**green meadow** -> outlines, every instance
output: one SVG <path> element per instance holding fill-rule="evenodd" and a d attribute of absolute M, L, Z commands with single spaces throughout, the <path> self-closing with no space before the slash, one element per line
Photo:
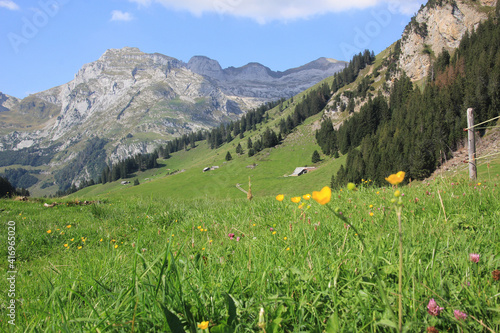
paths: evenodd
<path fill-rule="evenodd" d="M 314 165 L 311 161 L 312 151 L 319 150 L 314 134 L 320 115 L 309 118 L 278 146 L 248 157 L 246 144 L 248 137 L 256 139 L 266 126 L 275 126 L 274 120 L 215 150 L 209 149 L 206 142 L 198 142 L 196 147 L 174 153 L 169 159 L 159 161 L 162 167 L 136 173 L 125 186 L 119 181 L 87 187 L 64 198 L 18 200 L 0 199 L 2 275 L 1 281 L 0 331 L 11 332 L 393 332 L 399 331 L 399 316 L 403 332 L 496 332 L 500 330 L 500 254 L 498 222 L 500 218 L 499 174 L 500 160 L 481 158 L 476 182 L 469 181 L 465 164 L 450 176 L 444 171 L 430 181 L 410 183 L 399 187 L 400 197 L 395 197 L 395 188 L 388 183 L 378 188 L 368 178 L 352 192 L 346 187 L 333 191 L 329 202 L 323 205 L 305 196 L 330 185 L 330 178 L 345 161 L 345 156 L 335 159 L 321 155 L 322 160 Z M 397 213 L 401 210 L 402 261 L 401 294 L 399 290 L 400 251 Z M 299 177 L 289 177 L 295 167 L 316 166 L 315 170 Z M 250 182 L 254 199 L 246 200 Z M 239 142 L 245 154 L 235 154 Z M 203 173 L 203 167 L 219 166 Z M 225 161 L 228 150 L 234 159 Z M 276 200 L 279 193 L 284 195 L 283 201 Z"/>
<path fill-rule="evenodd" d="M 136 175 L 141 184 L 136 186 L 114 183 L 90 187 L 63 199 L 2 200 L 0 214 L 2 223 L 1 244 L 8 244 L 9 226 L 15 227 L 15 260 L 9 268 L 7 246 L 1 247 L 3 277 L 0 281 L 2 296 L 0 328 L 6 332 L 382 332 L 398 331 L 398 300 L 399 238 L 396 211 L 401 208 L 402 236 L 402 330 L 406 332 L 425 332 L 431 327 L 440 332 L 495 332 L 500 330 L 500 254 L 498 222 L 500 218 L 498 162 L 480 166 L 478 182 L 470 182 L 464 174 L 399 187 L 401 204 L 393 203 L 395 190 L 388 182 L 386 187 L 374 187 L 368 179 L 353 192 L 345 188 L 333 191 L 330 202 L 324 205 L 301 197 L 329 184 L 329 173 L 321 172 L 321 168 L 336 168 L 334 160 L 320 162 L 318 170 L 300 177 L 282 177 L 310 159 L 312 141 L 299 138 L 308 154 L 294 154 L 284 166 L 278 155 L 292 149 L 301 150 L 301 145 L 288 145 L 253 157 L 239 156 L 224 164 L 225 149 L 206 160 L 203 145 L 165 161 L 167 166 Z M 253 201 L 235 187 L 236 182 L 248 190 L 248 176 L 252 179 Z M 12 285 L 8 271 L 15 270 L 15 296 L 7 294 Z M 221 165 L 218 170 L 202 173 L 202 166 Z M 167 175 L 175 170 L 182 170 L 188 163 L 194 166 L 181 173 Z M 427 309 L 432 298 L 439 309 Z M 282 202 L 275 198 L 277 194 L 285 194 Z M 258 164 L 255 169 L 245 168 L 250 163 Z M 291 197 L 300 197 L 300 203 L 293 203 Z"/>

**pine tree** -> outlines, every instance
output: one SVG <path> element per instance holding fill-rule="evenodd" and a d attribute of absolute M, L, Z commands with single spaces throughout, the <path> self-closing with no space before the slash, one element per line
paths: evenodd
<path fill-rule="evenodd" d="M 228 151 L 225 157 L 225 160 L 228 161 L 232 160 L 232 157 L 229 151 Z"/>
<path fill-rule="evenodd" d="M 321 159 L 319 154 L 317 150 L 315 150 L 312 155 L 312 163 L 316 163 L 320 161 Z"/>
<path fill-rule="evenodd" d="M 243 150 L 241 145 L 239 142 L 236 148 L 236 153 L 239 154 L 243 154 Z"/>

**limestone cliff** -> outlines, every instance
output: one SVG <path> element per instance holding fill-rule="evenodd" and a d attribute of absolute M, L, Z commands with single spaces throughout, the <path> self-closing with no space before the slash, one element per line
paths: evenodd
<path fill-rule="evenodd" d="M 478 1 L 464 0 L 433 0 L 422 6 L 417 14 L 406 27 L 402 36 L 401 43 L 401 55 L 399 61 L 399 65 L 413 81 L 417 81 L 425 77 L 429 74 L 430 66 L 433 59 L 444 49 L 451 51 L 459 45 L 461 39 L 467 30 L 471 31 L 477 27 L 479 23 L 488 17 L 488 13 L 496 4 L 497 0 L 482 0 Z"/>

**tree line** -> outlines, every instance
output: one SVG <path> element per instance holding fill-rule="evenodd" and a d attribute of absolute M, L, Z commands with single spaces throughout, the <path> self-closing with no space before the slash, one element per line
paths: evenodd
<path fill-rule="evenodd" d="M 23 196 L 29 196 L 30 194 L 28 190 L 24 188 L 17 188 L 12 185 L 7 178 L 0 176 L 0 198 L 7 197 L 11 197 L 16 195 Z"/>

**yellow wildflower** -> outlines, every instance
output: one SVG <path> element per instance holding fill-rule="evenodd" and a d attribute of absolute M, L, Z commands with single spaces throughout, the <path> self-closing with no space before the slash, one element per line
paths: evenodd
<path fill-rule="evenodd" d="M 82 246 L 78 246 L 78 249 L 82 249 Z"/>
<path fill-rule="evenodd" d="M 67 228 L 71 228 L 71 225 L 67 225 Z"/>
<path fill-rule="evenodd" d="M 372 216 L 375 214 L 372 212 L 370 212 L 369 215 Z"/>
<path fill-rule="evenodd" d="M 320 191 L 313 191 L 312 196 L 312 197 L 314 200 L 322 205 L 326 204 L 327 203 L 331 200 L 331 189 L 327 186 L 326 186 Z"/>
<path fill-rule="evenodd" d="M 291 201 L 295 203 L 299 203 L 301 199 L 301 197 L 297 196 L 298 197 L 293 197 L 292 196 Z"/>
<path fill-rule="evenodd" d="M 52 231 L 51 230 L 47 230 L 47 232 L 49 235 Z"/>
<path fill-rule="evenodd" d="M 118 248 L 118 244 L 115 244 L 114 248 L 116 248 L 114 249 Z"/>
<path fill-rule="evenodd" d="M 203 330 L 207 329 L 209 324 L 209 321 L 202 321 L 199 325 L 198 323 L 198 328 L 199 328 Z"/>
<path fill-rule="evenodd" d="M 279 194 L 276 196 L 276 200 L 280 201 L 280 202 L 284 200 L 284 195 L 283 194 Z"/>
<path fill-rule="evenodd" d="M 64 248 L 65 246 L 67 249 L 68 245 L 69 244 L 64 244 Z"/>
<path fill-rule="evenodd" d="M 391 174 L 389 177 L 385 178 L 390 184 L 395 185 L 399 184 L 400 183 L 404 180 L 405 175 L 405 171 L 401 171 L 395 174 Z"/>
<path fill-rule="evenodd" d="M 311 194 L 306 194 L 304 196 L 303 194 L 303 198 L 306 200 L 309 200 L 311 198 Z"/>

